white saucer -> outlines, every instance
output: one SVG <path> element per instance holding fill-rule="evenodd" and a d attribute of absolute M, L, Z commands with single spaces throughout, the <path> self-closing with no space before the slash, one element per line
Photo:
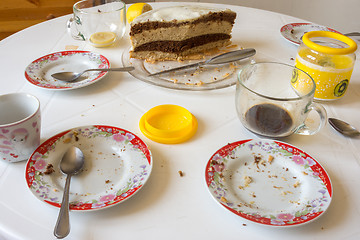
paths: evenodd
<path fill-rule="evenodd" d="M 27 185 L 32 193 L 40 200 L 55 207 L 60 207 L 65 183 L 65 175 L 61 174 L 59 167 L 59 161 L 70 146 L 75 146 L 81 149 L 84 154 L 85 160 L 84 169 L 78 174 L 73 176 L 71 180 L 70 193 L 70 210 L 85 211 L 103 209 L 121 203 L 132 196 L 141 189 L 148 179 L 151 173 L 152 167 L 152 158 L 151 153 L 145 143 L 138 137 L 129 131 L 115 127 L 100 125 L 93 125 L 91 126 L 84 126 L 68 130 L 60 133 L 47 140 L 36 149 L 29 159 L 26 166 L 25 174 Z M 55 172 L 46 173 L 47 168 L 52 168 Z"/>
<path fill-rule="evenodd" d="M 108 72 L 90 72 L 83 74 L 79 80 L 72 82 L 66 82 L 57 80 L 51 77 L 53 73 L 66 71 L 81 72 L 86 69 L 95 68 L 102 68 L 106 69 L 110 67 L 110 64 L 107 58 L 99 54 L 87 51 L 64 51 L 60 52 L 52 53 L 35 60 L 29 64 L 25 70 L 25 76 L 28 82 L 38 87 L 53 90 L 67 90 L 79 88 L 87 86 L 96 82 L 103 78 Z"/>
<path fill-rule="evenodd" d="M 239 216 L 253 222 L 270 226 L 295 226 L 310 222 L 321 216 L 328 208 L 332 199 L 332 185 L 329 177 L 324 168 L 308 154 L 301 150 L 284 142 L 258 139 L 250 139 L 228 144 L 215 152 L 208 162 L 205 173 L 206 183 L 211 194 L 218 203 L 226 209 Z"/>
<path fill-rule="evenodd" d="M 302 37 L 306 32 L 313 31 L 327 31 L 339 33 L 339 32 L 333 29 L 323 26 L 317 25 L 310 23 L 292 23 L 290 24 L 284 25 L 280 30 L 281 33 L 284 38 L 290 42 L 294 44 L 299 45 L 302 41 Z"/>

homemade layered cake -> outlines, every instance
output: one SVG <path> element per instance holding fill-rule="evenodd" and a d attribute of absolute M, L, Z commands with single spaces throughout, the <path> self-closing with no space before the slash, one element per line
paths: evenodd
<path fill-rule="evenodd" d="M 198 6 L 177 6 L 157 9 L 145 13 L 136 18 L 131 22 L 130 37 L 132 48 L 130 55 L 131 58 L 145 59 L 149 61 L 156 60 L 179 60 L 193 58 L 193 56 L 211 49 L 223 47 L 231 43 L 231 32 L 236 17 L 236 13 L 228 9 L 221 9 Z"/>

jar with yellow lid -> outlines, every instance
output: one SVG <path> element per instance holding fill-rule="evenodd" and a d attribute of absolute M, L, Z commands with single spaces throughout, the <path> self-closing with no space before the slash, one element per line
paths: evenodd
<path fill-rule="evenodd" d="M 355 52 L 357 48 L 357 44 L 350 38 L 338 33 L 323 31 L 312 31 L 304 34 L 302 41 L 303 41 L 298 50 L 295 62 L 295 66 L 309 74 L 314 80 L 316 84 L 315 99 L 322 100 L 333 100 L 338 99 L 344 95 L 347 89 L 354 65 L 355 59 Z M 293 85 L 296 89 L 302 87 L 296 85 L 296 81 L 293 81 Z"/>

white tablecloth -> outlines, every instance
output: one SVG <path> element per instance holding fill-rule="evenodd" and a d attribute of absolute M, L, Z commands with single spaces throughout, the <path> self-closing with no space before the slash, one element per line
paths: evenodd
<path fill-rule="evenodd" d="M 67 91 L 54 91 L 41 89 L 30 84 L 25 80 L 24 70 L 30 62 L 49 53 L 64 50 L 66 45 L 78 45 L 80 50 L 89 50 L 100 53 L 110 60 L 112 67 L 122 66 L 121 59 L 122 52 L 129 47 L 128 33 L 116 47 L 97 49 L 72 39 L 67 33 L 65 25 L 69 15 L 36 25 L 13 35 L 0 42 L 0 94 L 15 92 L 29 92 L 40 99 L 42 115 L 42 142 L 59 132 L 75 127 L 93 124 L 106 124 L 129 130 L 144 140 L 152 151 L 154 162 L 153 170 L 149 181 L 135 196 L 116 206 L 99 211 L 70 213 L 71 232 L 67 239 L 85 240 L 112 239 L 305 239 L 360 239 L 360 201 L 359 155 L 360 139 L 346 138 L 336 132 L 328 125 L 319 133 L 313 136 L 303 136 L 295 135 L 281 140 L 296 146 L 310 154 L 324 166 L 331 178 L 334 191 L 332 202 L 327 212 L 317 220 L 299 227 L 287 228 L 269 227 L 249 222 L 219 206 L 209 193 L 205 181 L 205 165 L 213 153 L 228 143 L 257 137 L 245 129 L 237 118 L 234 100 L 235 86 L 219 90 L 197 92 L 173 90 L 147 84 L 126 73 L 110 73 L 99 82 L 84 88 Z M 0 239 L 54 239 L 53 230 L 59 210 L 40 201 L 29 191 L 24 178 L 25 161 L 12 164 L 0 161 Z M 297 48 L 282 37 L 279 30 L 284 24 L 305 21 L 271 12 L 237 6 L 209 4 L 219 7 L 227 7 L 237 12 L 237 17 L 233 32 L 235 43 L 243 47 L 254 47 L 257 51 L 256 60 L 268 60 L 294 64 Z M 170 145 L 153 142 L 143 135 L 138 126 L 139 119 L 149 109 L 160 104 L 176 104 L 186 108 L 195 115 L 199 123 L 198 131 L 194 137 L 185 143 Z M 360 64 L 357 60 L 348 92 L 341 100 L 323 103 L 330 117 L 337 117 L 347 121 L 360 128 Z M 152 3 L 153 8 L 174 5 L 179 3 Z M 178 175 L 180 170 L 184 172 L 183 178 Z"/>

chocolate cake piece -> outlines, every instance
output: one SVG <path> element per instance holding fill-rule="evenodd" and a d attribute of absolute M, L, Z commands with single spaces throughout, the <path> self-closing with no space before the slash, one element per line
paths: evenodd
<path fill-rule="evenodd" d="M 133 58 L 144 59 L 149 61 L 160 60 L 178 60 L 187 59 L 196 54 L 204 52 L 211 49 L 223 47 L 231 43 L 231 32 L 236 17 L 236 13 L 228 9 L 221 9 L 199 6 L 186 5 L 188 6 L 179 6 L 156 9 L 145 13 L 134 19 L 135 20 L 131 23 L 130 34 L 132 49 L 129 56 Z"/>

